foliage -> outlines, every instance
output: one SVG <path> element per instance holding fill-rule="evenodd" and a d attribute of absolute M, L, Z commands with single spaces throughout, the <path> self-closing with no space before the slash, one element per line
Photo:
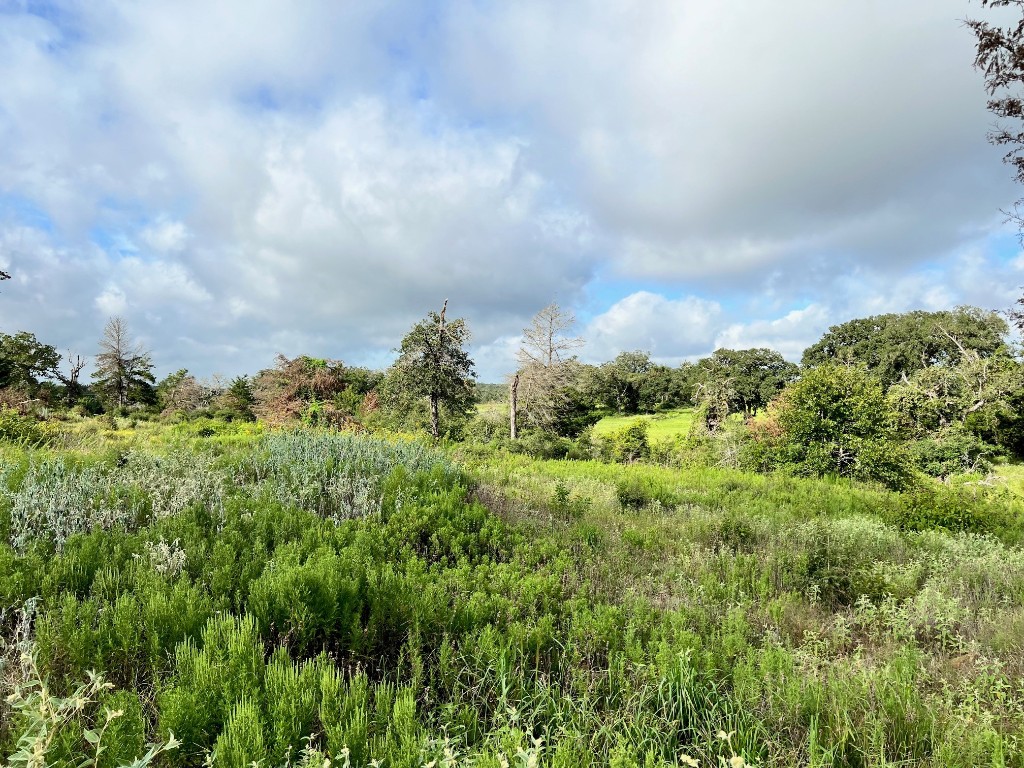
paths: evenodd
<path fill-rule="evenodd" d="M 764 348 L 737 350 L 721 348 L 714 351 L 712 355 L 699 361 L 697 365 L 701 383 L 706 390 L 715 384 L 727 393 L 726 401 L 729 413 L 741 413 L 748 419 L 774 399 L 787 383 L 796 378 L 798 367 L 786 360 L 778 352 Z"/>
<path fill-rule="evenodd" d="M 119 317 L 112 317 L 106 325 L 99 345 L 100 351 L 96 356 L 95 370 L 92 376 L 96 389 L 110 407 L 124 408 L 132 404 L 151 404 L 155 402 L 153 364 L 150 355 L 141 344 L 132 340 L 124 320 Z"/>
<path fill-rule="evenodd" d="M 889 408 L 880 385 L 862 368 L 830 364 L 824 364 L 805 372 L 801 379 L 785 389 L 769 415 L 769 420 L 756 427 L 747 458 L 766 467 L 789 467 L 800 474 L 815 476 L 834 476 L 876 481 L 897 490 L 913 483 L 912 467 L 906 454 L 899 445 L 895 413 Z"/>
<path fill-rule="evenodd" d="M 965 350 L 955 365 L 935 365 L 919 370 L 890 388 L 888 396 L 893 408 L 900 414 L 903 428 L 917 437 L 955 426 L 994 438 L 1001 422 L 1014 416 L 1012 397 L 1021 390 L 1024 378 L 1020 364 L 1004 351 L 984 358 L 972 350 Z"/>
<path fill-rule="evenodd" d="M 1024 103 L 1020 89 L 1024 78 L 1024 17 L 1004 28 L 980 19 L 968 19 L 965 24 L 974 32 L 977 43 L 975 67 L 983 72 L 985 79 L 985 89 L 989 95 L 988 108 L 998 119 L 1018 121 L 1024 118 Z M 996 126 L 987 136 L 992 144 L 1009 148 L 1003 160 L 1013 167 L 1017 182 L 1024 182 L 1024 135 L 1019 126 L 1009 127 L 1004 123 Z M 1024 2 L 1020 0 L 981 0 L 982 7 L 1019 9 L 1024 15 Z M 1019 328 L 1023 318 L 1020 310 L 1016 310 L 1010 315 Z M 1010 217 L 1020 225 L 1019 201 Z"/>
<path fill-rule="evenodd" d="M 553 766 L 802 765 L 1020 766 L 1024 716 L 1019 647 L 1024 625 L 1024 501 L 982 484 L 902 495 L 871 486 L 691 466 L 671 469 L 638 462 L 543 461 L 480 446 L 461 449 L 466 465 L 420 443 L 324 431 L 259 432 L 234 423 L 202 438 L 181 427 L 158 427 L 128 455 L 100 441 L 85 451 L 8 450 L 0 486 L 0 530 L 8 530 L 11 509 L 30 506 L 20 497 L 40 498 L 40 466 L 54 467 L 96 496 L 133 497 L 138 509 L 164 512 L 76 531 L 56 550 L 43 529 L 17 550 L 0 542 L 0 648 L 31 632 L 40 675 L 50 697 L 73 698 L 89 669 L 101 669 L 118 690 L 103 691 L 53 738 L 50 763 L 91 764 L 94 754 L 86 729 L 107 745 L 99 764 L 116 765 L 176 736 L 181 746 L 156 760 L 175 765 L 362 766 Z M 15 750 L 31 721 L 0 712 L 0 763 Z M 0 701 L 14 691 L 20 668 L 0 662 Z M 103 734 L 104 708 L 124 711 Z M 192 486 L 187 504 L 168 489 Z M 36 606 L 31 622 L 20 615 L 27 600 Z"/>
<path fill-rule="evenodd" d="M 156 386 L 156 394 L 158 406 L 163 413 L 191 413 L 209 406 L 215 394 L 211 388 L 203 385 L 185 369 L 181 369 L 164 378 Z"/>
<path fill-rule="evenodd" d="M 219 405 L 222 411 L 232 418 L 247 421 L 255 420 L 255 413 L 256 399 L 250 379 L 246 376 L 238 376 L 233 378 L 219 399 Z"/>
<path fill-rule="evenodd" d="M 60 357 L 53 346 L 39 342 L 33 334 L 23 331 L 11 335 L 0 333 L 0 388 L 14 387 L 22 390 L 33 397 L 40 384 L 40 379 L 52 379 L 60 377 L 57 368 Z"/>
<path fill-rule="evenodd" d="M 440 418 L 442 405 L 448 414 L 464 418 L 469 414 L 475 401 L 473 362 L 463 347 L 469 342 L 469 331 L 463 319 L 448 321 L 445 317 L 447 303 L 440 314 L 432 312 L 412 328 L 402 340 L 397 361 L 387 372 L 383 386 L 387 407 L 393 412 L 406 410 L 409 399 L 426 398 L 430 412 L 430 431 L 435 440 L 441 436 Z"/>
<path fill-rule="evenodd" d="M 77 765 L 99 767 L 142 768 L 151 765 L 158 755 L 177 748 L 180 744 L 171 733 L 165 742 L 147 745 L 143 744 L 144 726 L 139 699 L 129 694 L 121 696 L 109 693 L 113 687 L 101 674 L 89 671 L 87 682 L 80 683 L 66 696 L 55 695 L 48 683 L 40 675 L 35 659 L 29 654 L 24 654 L 21 663 L 29 673 L 28 681 L 16 685 L 8 697 L 20 736 L 6 763 L 10 767 L 39 768 L 66 763 L 81 756 L 88 756 Z"/>
<path fill-rule="evenodd" d="M 228 391 L 226 406 L 245 416 L 251 412 L 270 423 L 278 425 L 300 420 L 315 426 L 346 426 L 352 423 L 364 395 L 377 384 L 377 378 L 364 369 L 346 367 L 342 361 L 302 356 L 291 359 L 279 354 L 275 368 L 263 370 L 252 381 L 235 379 Z"/>
<path fill-rule="evenodd" d="M 951 427 L 913 441 L 908 446 L 909 453 L 917 467 L 931 477 L 946 478 L 952 475 L 988 471 L 991 467 L 991 460 L 995 452 L 993 447 L 987 444 L 976 435 L 961 428 Z"/>
<path fill-rule="evenodd" d="M 12 443 L 24 446 L 39 446 L 46 442 L 46 436 L 37 421 L 31 417 L 22 415 L 16 410 L 3 406 L 0 410 L 0 442 Z"/>
<path fill-rule="evenodd" d="M 648 352 L 637 350 L 629 352 L 622 352 L 612 361 L 601 366 L 598 370 L 596 380 L 597 394 L 601 402 L 608 407 L 622 414 L 637 414 L 641 408 L 641 393 L 646 376 L 651 372 L 653 365 Z"/>
<path fill-rule="evenodd" d="M 695 390 L 694 398 L 697 403 L 689 436 L 697 438 L 716 435 L 732 411 L 732 405 L 738 397 L 733 387 L 733 381 L 728 377 L 709 376 L 699 383 Z"/>
<path fill-rule="evenodd" d="M 919 370 L 935 366 L 955 367 L 968 350 L 981 359 L 989 357 L 1001 349 L 1007 329 L 1006 323 L 997 313 L 972 307 L 960 307 L 955 310 L 934 312 L 916 311 L 899 314 L 886 314 L 853 320 L 831 327 L 818 342 L 804 351 L 802 363 L 807 368 L 835 362 L 864 366 L 886 388 Z"/>
<path fill-rule="evenodd" d="M 636 420 L 610 436 L 613 460 L 623 463 L 627 463 L 644 460 L 650 456 L 650 444 L 648 438 L 648 422 L 644 420 Z"/>

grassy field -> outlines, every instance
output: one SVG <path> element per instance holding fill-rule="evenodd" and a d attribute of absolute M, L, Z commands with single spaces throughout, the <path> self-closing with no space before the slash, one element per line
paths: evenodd
<path fill-rule="evenodd" d="M 994 475 L 1005 483 L 1007 488 L 1019 495 L 1024 496 L 1024 463 L 1009 463 L 1003 462 L 996 464 L 994 471 Z"/>
<path fill-rule="evenodd" d="M 675 410 L 650 415 L 628 416 L 606 416 L 596 423 L 593 429 L 595 435 L 607 435 L 621 430 L 638 420 L 644 420 L 649 424 L 648 435 L 649 439 L 653 441 L 671 439 L 688 434 L 693 422 L 693 408 Z"/>
<path fill-rule="evenodd" d="M 905 495 L 852 484 L 722 470 L 537 460 L 468 446 L 441 452 L 414 441 L 318 432 L 277 432 L 215 422 L 166 427 L 89 421 L 41 448 L 5 447 L 0 464 L 0 762 L 12 765 L 124 765 L 150 750 L 154 765 L 213 766 L 378 766 L 414 768 L 753 766 L 1024 766 L 1024 501 L 998 486 L 930 487 Z M 109 688 L 88 675 L 101 670 Z"/>

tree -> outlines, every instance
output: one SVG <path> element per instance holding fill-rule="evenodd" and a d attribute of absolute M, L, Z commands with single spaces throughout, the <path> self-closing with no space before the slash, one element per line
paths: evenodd
<path fill-rule="evenodd" d="M 989 96 L 988 109 L 1001 121 L 1010 120 L 1017 124 L 1012 126 L 1000 122 L 987 136 L 993 145 L 1009 148 L 1002 160 L 1014 169 L 1014 177 L 1018 183 L 1024 183 L 1024 130 L 1020 124 L 1024 117 L 1024 0 L 981 0 L 982 8 L 1018 8 L 1022 17 L 1008 26 L 999 26 L 983 20 L 969 19 L 965 22 L 975 35 L 977 45 L 974 66 L 984 73 L 985 89 Z M 1006 313 L 1019 330 L 1024 331 L 1024 296 Z M 1021 212 L 1022 198 L 1013 203 L 1013 211 L 1005 211 L 1008 221 L 1015 222 L 1024 238 L 1024 216 Z"/>
<path fill-rule="evenodd" d="M 404 395 L 427 399 L 430 413 L 430 431 L 435 440 L 440 436 L 440 414 L 442 406 L 448 413 L 465 416 L 474 407 L 474 364 L 464 348 L 470 338 L 469 330 L 462 318 L 451 321 L 446 320 L 447 299 L 440 313 L 431 312 L 426 318 L 415 324 L 402 340 L 398 358 L 385 377 L 385 388 L 393 405 Z"/>
<path fill-rule="evenodd" d="M 720 348 L 709 357 L 703 359 L 697 364 L 702 374 L 698 392 L 703 403 L 708 392 L 716 392 L 721 400 L 723 395 L 729 413 L 742 413 L 745 419 L 749 419 L 776 397 L 786 384 L 796 378 L 798 369 L 796 365 L 787 361 L 776 351 L 766 348 L 735 350 Z M 707 385 L 710 379 L 719 379 L 727 382 L 727 386 L 714 388 Z"/>
<path fill-rule="evenodd" d="M 613 361 L 603 364 L 599 369 L 599 375 L 595 383 L 598 389 L 597 394 L 600 400 L 607 406 L 620 413 L 630 415 L 638 413 L 641 409 L 644 384 L 655 365 L 646 351 L 637 350 L 620 353 Z"/>
<path fill-rule="evenodd" d="M 517 357 L 519 368 L 510 381 L 510 437 L 516 439 L 519 418 L 521 414 L 531 424 L 543 430 L 558 431 L 557 425 L 572 400 L 570 390 L 577 378 L 576 357 L 570 353 L 584 345 L 583 338 L 567 335 L 576 322 L 573 314 L 553 303 L 536 313 L 529 327 L 523 329 L 523 338 Z"/>
<path fill-rule="evenodd" d="M 57 367 L 60 360 L 60 355 L 53 346 L 39 342 L 33 334 L 23 331 L 11 335 L 0 333 L 0 388 L 14 387 L 23 391 L 30 396 L 34 396 L 40 384 L 40 379 L 52 379 L 61 378 Z"/>
<path fill-rule="evenodd" d="M 1011 25 L 1003 27 L 982 20 L 970 19 L 965 22 L 975 35 L 977 44 L 974 66 L 984 73 L 985 89 L 989 96 L 988 109 L 1000 120 L 1024 121 L 1024 95 L 1020 90 L 1024 83 L 1024 0 L 981 0 L 981 7 L 1002 8 L 1018 8 L 1021 12 L 1021 18 Z M 1009 148 L 1002 159 L 1014 169 L 1016 181 L 1024 184 L 1024 130 L 1019 126 L 1009 126 L 1001 122 L 987 136 L 993 145 Z M 1013 212 L 1008 213 L 1008 218 L 1024 228 L 1024 219 L 1020 212 L 1021 201 L 1017 200 Z"/>
<path fill-rule="evenodd" d="M 935 365 L 956 365 L 967 349 L 985 357 L 991 356 L 1003 347 L 1008 324 L 996 313 L 972 307 L 960 307 L 954 310 L 936 312 L 916 311 L 899 314 L 887 314 L 852 320 L 830 328 L 818 342 L 804 351 L 802 363 L 806 368 L 833 362 L 838 362 L 863 366 L 879 380 L 884 388 L 907 378 L 915 371 Z"/>
<path fill-rule="evenodd" d="M 96 370 L 92 375 L 97 387 L 109 403 L 122 409 L 132 403 L 153 402 L 155 398 L 153 387 L 155 380 L 152 372 L 153 366 L 149 352 L 139 343 L 132 341 L 124 319 L 115 316 L 106 323 L 100 345 L 100 352 L 96 357 Z"/>
<path fill-rule="evenodd" d="M 245 414 L 250 408 L 261 418 L 271 423 L 281 423 L 300 418 L 310 423 L 340 427 L 352 423 L 356 406 L 368 390 L 376 384 L 376 377 L 364 369 L 347 367 L 342 361 L 303 355 L 291 359 L 278 354 L 276 367 L 259 371 L 251 384 L 250 396 L 254 399 L 238 412 Z M 234 384 L 239 401 L 243 403 L 246 397 L 243 385 L 236 380 Z"/>
<path fill-rule="evenodd" d="M 181 369 L 166 377 L 157 385 L 156 392 L 162 413 L 193 412 L 209 406 L 215 394 L 211 388 L 203 385 L 185 369 Z"/>
<path fill-rule="evenodd" d="M 254 421 L 256 417 L 253 408 L 256 402 L 251 382 L 247 376 L 242 375 L 234 378 L 220 397 L 220 405 L 234 417 L 246 421 Z"/>
<path fill-rule="evenodd" d="M 900 444 L 896 415 L 889 406 L 879 382 L 862 367 L 826 363 L 805 372 L 798 381 L 789 384 L 769 410 L 769 417 L 765 422 L 752 424 L 756 460 L 764 467 L 788 466 L 799 474 L 822 476 L 828 475 L 880 482 L 893 489 L 904 488 L 912 482 L 913 472 L 910 460 Z"/>
<path fill-rule="evenodd" d="M 906 431 L 916 438 L 951 427 L 963 428 L 987 437 L 997 433 L 1000 424 L 1017 416 L 1011 399 L 1021 391 L 1022 373 L 1020 364 L 1006 351 L 990 357 L 982 357 L 972 350 L 967 350 L 955 366 L 934 366 L 917 371 L 906 380 L 891 387 L 888 394 L 889 402 L 900 415 Z"/>

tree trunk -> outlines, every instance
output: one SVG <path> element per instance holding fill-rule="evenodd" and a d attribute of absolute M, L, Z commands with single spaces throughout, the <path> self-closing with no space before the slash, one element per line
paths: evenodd
<path fill-rule="evenodd" d="M 516 373 L 510 383 L 510 440 L 516 440 L 518 436 L 517 431 L 517 394 L 520 374 Z"/>
<path fill-rule="evenodd" d="M 432 393 L 430 397 L 431 433 L 435 441 L 439 438 L 439 415 L 438 396 Z"/>

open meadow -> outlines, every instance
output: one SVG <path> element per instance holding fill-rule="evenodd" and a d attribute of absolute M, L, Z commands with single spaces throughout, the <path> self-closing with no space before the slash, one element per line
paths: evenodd
<path fill-rule="evenodd" d="M 644 421 L 648 426 L 647 433 L 649 441 L 658 442 L 685 437 L 689 432 L 693 424 L 693 408 L 682 408 L 646 415 L 636 415 L 628 416 L 616 415 L 604 417 L 594 425 L 593 430 L 594 435 L 604 436 L 616 433 L 639 421 Z"/>
<path fill-rule="evenodd" d="M 900 494 L 843 481 L 756 475 L 734 471 L 530 459 L 466 444 L 442 451 L 414 441 L 318 431 L 267 431 L 254 425 L 200 422 L 173 427 L 90 420 L 41 447 L 4 448 L 0 491 L 0 617 L 3 645 L 0 751 L 11 765 L 31 765 L 32 751 L 46 745 L 49 764 L 132 765 L 282 765 L 479 766 L 1024 766 L 1024 551 L 1024 503 L 995 485 L 935 486 Z"/>

